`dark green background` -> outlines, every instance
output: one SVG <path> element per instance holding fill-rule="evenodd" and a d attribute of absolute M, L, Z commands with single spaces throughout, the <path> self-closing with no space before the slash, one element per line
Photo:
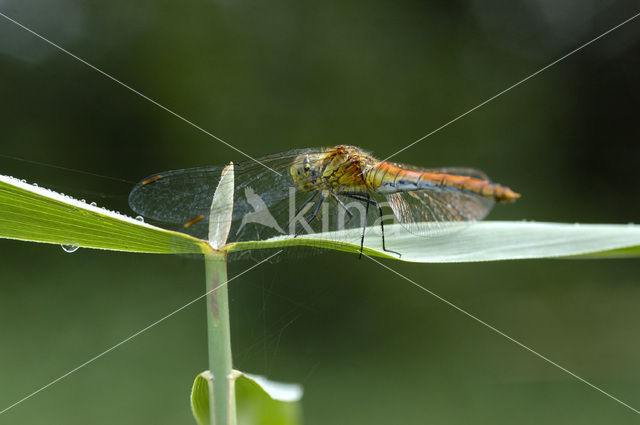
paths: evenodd
<path fill-rule="evenodd" d="M 0 10 L 249 154 L 257 156 L 298 147 L 354 143 L 384 158 L 639 11 L 636 1 L 397 1 L 178 1 L 0 0 Z M 334 253 L 261 267 L 230 284 L 233 350 L 237 369 L 305 385 L 304 408 L 306 424 L 444 424 L 637 423 L 638 415 L 369 261 Z M 450 165 L 475 166 L 524 195 L 516 204 L 496 207 L 491 219 L 616 223 L 639 221 L 640 20 L 634 21 L 397 156 L 396 160 L 429 167 Z M 126 180 L 122 182 L 0 157 L 0 171 L 124 212 L 129 189 L 137 179 L 160 170 L 238 161 L 243 157 L 0 17 L 0 102 L 1 154 Z M 1 240 L 0 245 L 0 410 L 204 292 L 203 264 L 192 259 L 81 250 L 69 256 L 56 246 Z M 635 407 L 640 407 L 640 263 L 636 260 L 583 261 L 543 260 L 476 264 L 427 265 L 387 264 Z M 187 397 L 194 376 L 207 367 L 204 304 L 199 302 L 1 416 L 2 424 L 192 424 Z M 248 265 L 230 265 L 232 276 Z"/>

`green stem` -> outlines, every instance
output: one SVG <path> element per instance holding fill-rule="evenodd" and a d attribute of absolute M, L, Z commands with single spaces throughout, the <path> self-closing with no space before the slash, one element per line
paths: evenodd
<path fill-rule="evenodd" d="M 232 375 L 232 360 L 230 336 L 230 327 L 228 297 L 226 256 L 215 253 L 207 253 L 205 257 L 207 292 L 207 312 L 208 334 L 209 369 L 213 376 L 213 380 L 209 384 L 210 424 L 215 425 L 236 425 L 235 394 Z"/>

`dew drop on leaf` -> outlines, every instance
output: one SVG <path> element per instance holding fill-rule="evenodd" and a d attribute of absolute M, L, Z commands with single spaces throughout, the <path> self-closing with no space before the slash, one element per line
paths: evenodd
<path fill-rule="evenodd" d="M 69 243 L 65 243 L 61 244 L 62 249 L 66 252 L 68 253 L 72 253 L 78 250 L 79 246 L 77 243 L 73 242 L 67 242 Z"/>

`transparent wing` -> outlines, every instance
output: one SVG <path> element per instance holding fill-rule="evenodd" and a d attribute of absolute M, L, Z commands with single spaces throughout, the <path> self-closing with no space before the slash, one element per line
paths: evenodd
<path fill-rule="evenodd" d="M 129 197 L 129 205 L 137 213 L 147 218 L 165 223 L 198 237 L 206 237 L 212 197 L 219 183 L 223 166 L 212 166 L 168 171 L 152 175 L 139 182 L 131 191 Z M 297 156 L 306 149 L 290 151 L 257 159 L 260 163 L 252 161 L 234 164 L 235 182 L 233 221 L 239 220 L 256 209 L 272 207 L 289 196 L 289 187 L 294 185 L 288 170 Z"/>
<path fill-rule="evenodd" d="M 450 190 L 433 188 L 433 190 L 426 190 L 403 192 L 387 195 L 387 200 L 397 220 L 410 232 L 417 235 L 424 236 L 443 234 L 462 229 L 470 222 L 483 219 L 489 212 L 494 204 L 492 200 L 478 195 Z"/>

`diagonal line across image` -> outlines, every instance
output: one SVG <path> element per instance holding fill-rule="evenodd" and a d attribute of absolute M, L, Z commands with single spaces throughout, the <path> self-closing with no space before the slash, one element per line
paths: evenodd
<path fill-rule="evenodd" d="M 640 414 L 640 411 L 600 388 L 543 355 L 479 318 L 432 291 L 381 262 L 368 255 L 365 254 L 366 257 L 380 266 L 407 281 L 418 288 L 441 301 L 479 323 L 531 353 L 552 365 L 592 388 L 638 414 Z"/>
<path fill-rule="evenodd" d="M 221 287 L 268 261 L 282 252 L 282 249 L 245 270 L 187 303 L 175 310 L 152 323 L 88 360 L 72 369 L 26 396 L 1 410 L 0 415 L 6 412 L 34 396 L 72 374 L 90 364 L 124 344 L 171 317 L 217 290 Z"/>

